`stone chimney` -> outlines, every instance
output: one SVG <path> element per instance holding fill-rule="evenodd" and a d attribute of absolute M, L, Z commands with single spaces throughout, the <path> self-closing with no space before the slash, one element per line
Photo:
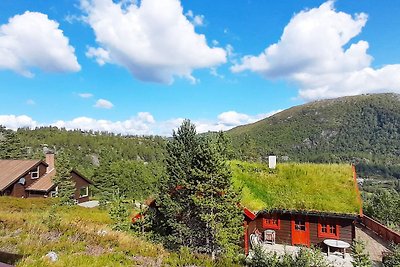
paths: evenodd
<path fill-rule="evenodd" d="M 268 158 L 269 168 L 271 169 L 275 169 L 276 167 L 276 156 L 269 156 Z"/>
<path fill-rule="evenodd" d="M 48 165 L 47 169 L 47 173 L 48 173 L 54 169 L 55 165 L 55 154 L 52 152 L 47 152 L 46 155 L 46 162 Z"/>

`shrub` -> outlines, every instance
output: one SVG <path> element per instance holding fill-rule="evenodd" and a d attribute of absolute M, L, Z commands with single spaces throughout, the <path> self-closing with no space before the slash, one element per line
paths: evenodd
<path fill-rule="evenodd" d="M 331 266 L 329 262 L 325 259 L 319 249 L 313 248 L 310 249 L 306 248 L 301 248 L 297 255 L 291 255 L 290 253 L 286 253 L 281 256 L 279 256 L 275 253 L 264 252 L 260 246 L 254 249 L 252 256 L 248 258 L 247 263 L 249 267 L 327 267 Z"/>
<path fill-rule="evenodd" d="M 367 267 L 372 266 L 372 263 L 369 255 L 365 250 L 365 244 L 363 241 L 359 240 L 355 240 L 352 244 L 352 255 L 353 259 L 352 263 L 354 267 Z"/>
<path fill-rule="evenodd" d="M 386 267 L 396 267 L 400 266 L 400 245 L 396 245 L 398 246 L 395 246 L 392 252 L 386 256 L 384 257 L 383 261 L 383 265 Z"/>
<path fill-rule="evenodd" d="M 42 221 L 48 228 L 50 230 L 59 230 L 60 228 L 61 222 L 61 218 L 57 211 L 58 207 L 57 205 L 53 205 L 45 215 L 43 216 Z"/>

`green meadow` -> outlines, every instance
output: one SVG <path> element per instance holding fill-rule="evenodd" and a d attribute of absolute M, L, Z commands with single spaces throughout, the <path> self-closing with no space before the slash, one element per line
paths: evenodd
<path fill-rule="evenodd" d="M 191 254 L 186 248 L 178 252 L 170 252 L 164 249 L 161 245 L 153 243 L 132 232 L 125 232 L 115 231 L 110 228 L 111 222 L 107 211 L 98 208 L 88 209 L 77 206 L 69 207 L 54 206 L 56 199 L 21 199 L 9 197 L 0 197 L 0 252 L 21 255 L 22 258 L 15 262 L 10 262 L 19 267 L 26 266 L 32 267 L 55 266 L 89 266 L 93 267 L 108 266 L 220 266 L 236 266 L 223 260 L 214 263 L 208 256 Z M 58 256 L 58 261 L 52 262 L 44 256 L 51 251 L 55 252 Z"/>

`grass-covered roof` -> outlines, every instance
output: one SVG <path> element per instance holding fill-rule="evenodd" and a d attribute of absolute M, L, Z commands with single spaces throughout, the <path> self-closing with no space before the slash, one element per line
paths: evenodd
<path fill-rule="evenodd" d="M 282 163 L 278 164 L 276 169 L 270 170 L 266 164 L 258 163 L 252 163 L 237 161 L 231 161 L 230 164 L 232 169 L 233 181 L 235 187 L 242 188 L 242 195 L 241 204 L 249 209 L 255 211 L 277 209 L 329 212 L 348 214 L 358 214 L 361 205 L 353 176 L 353 171 L 351 166 L 346 164 L 318 164 Z"/>

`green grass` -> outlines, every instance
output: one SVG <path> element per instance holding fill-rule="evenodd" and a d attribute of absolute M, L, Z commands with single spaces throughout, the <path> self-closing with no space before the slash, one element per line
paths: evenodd
<path fill-rule="evenodd" d="M 353 178 L 352 166 L 345 164 L 310 164 L 288 163 L 278 164 L 276 170 L 270 170 L 267 165 L 260 163 L 251 163 L 239 161 L 230 161 L 232 171 L 234 186 L 243 190 L 241 202 L 244 206 L 254 211 L 275 209 L 301 210 L 314 211 L 333 212 L 349 214 L 356 214 L 360 211 L 360 204 Z"/>
<path fill-rule="evenodd" d="M 0 251 L 15 254 L 23 255 L 22 259 L 14 263 L 17 267 L 34 266 L 75 266 L 171 266 L 239 266 L 226 259 L 214 262 L 206 255 L 189 254 L 184 250 L 177 252 L 170 252 L 164 249 L 161 245 L 153 243 L 131 232 L 121 232 L 115 231 L 110 228 L 111 221 L 107 211 L 96 208 L 88 209 L 76 206 L 72 207 L 53 207 L 57 203 L 57 199 L 37 199 L 33 198 L 23 199 L 8 197 L 0 197 Z M 56 262 L 51 262 L 44 257 L 50 251 L 56 252 L 59 258 Z"/>

